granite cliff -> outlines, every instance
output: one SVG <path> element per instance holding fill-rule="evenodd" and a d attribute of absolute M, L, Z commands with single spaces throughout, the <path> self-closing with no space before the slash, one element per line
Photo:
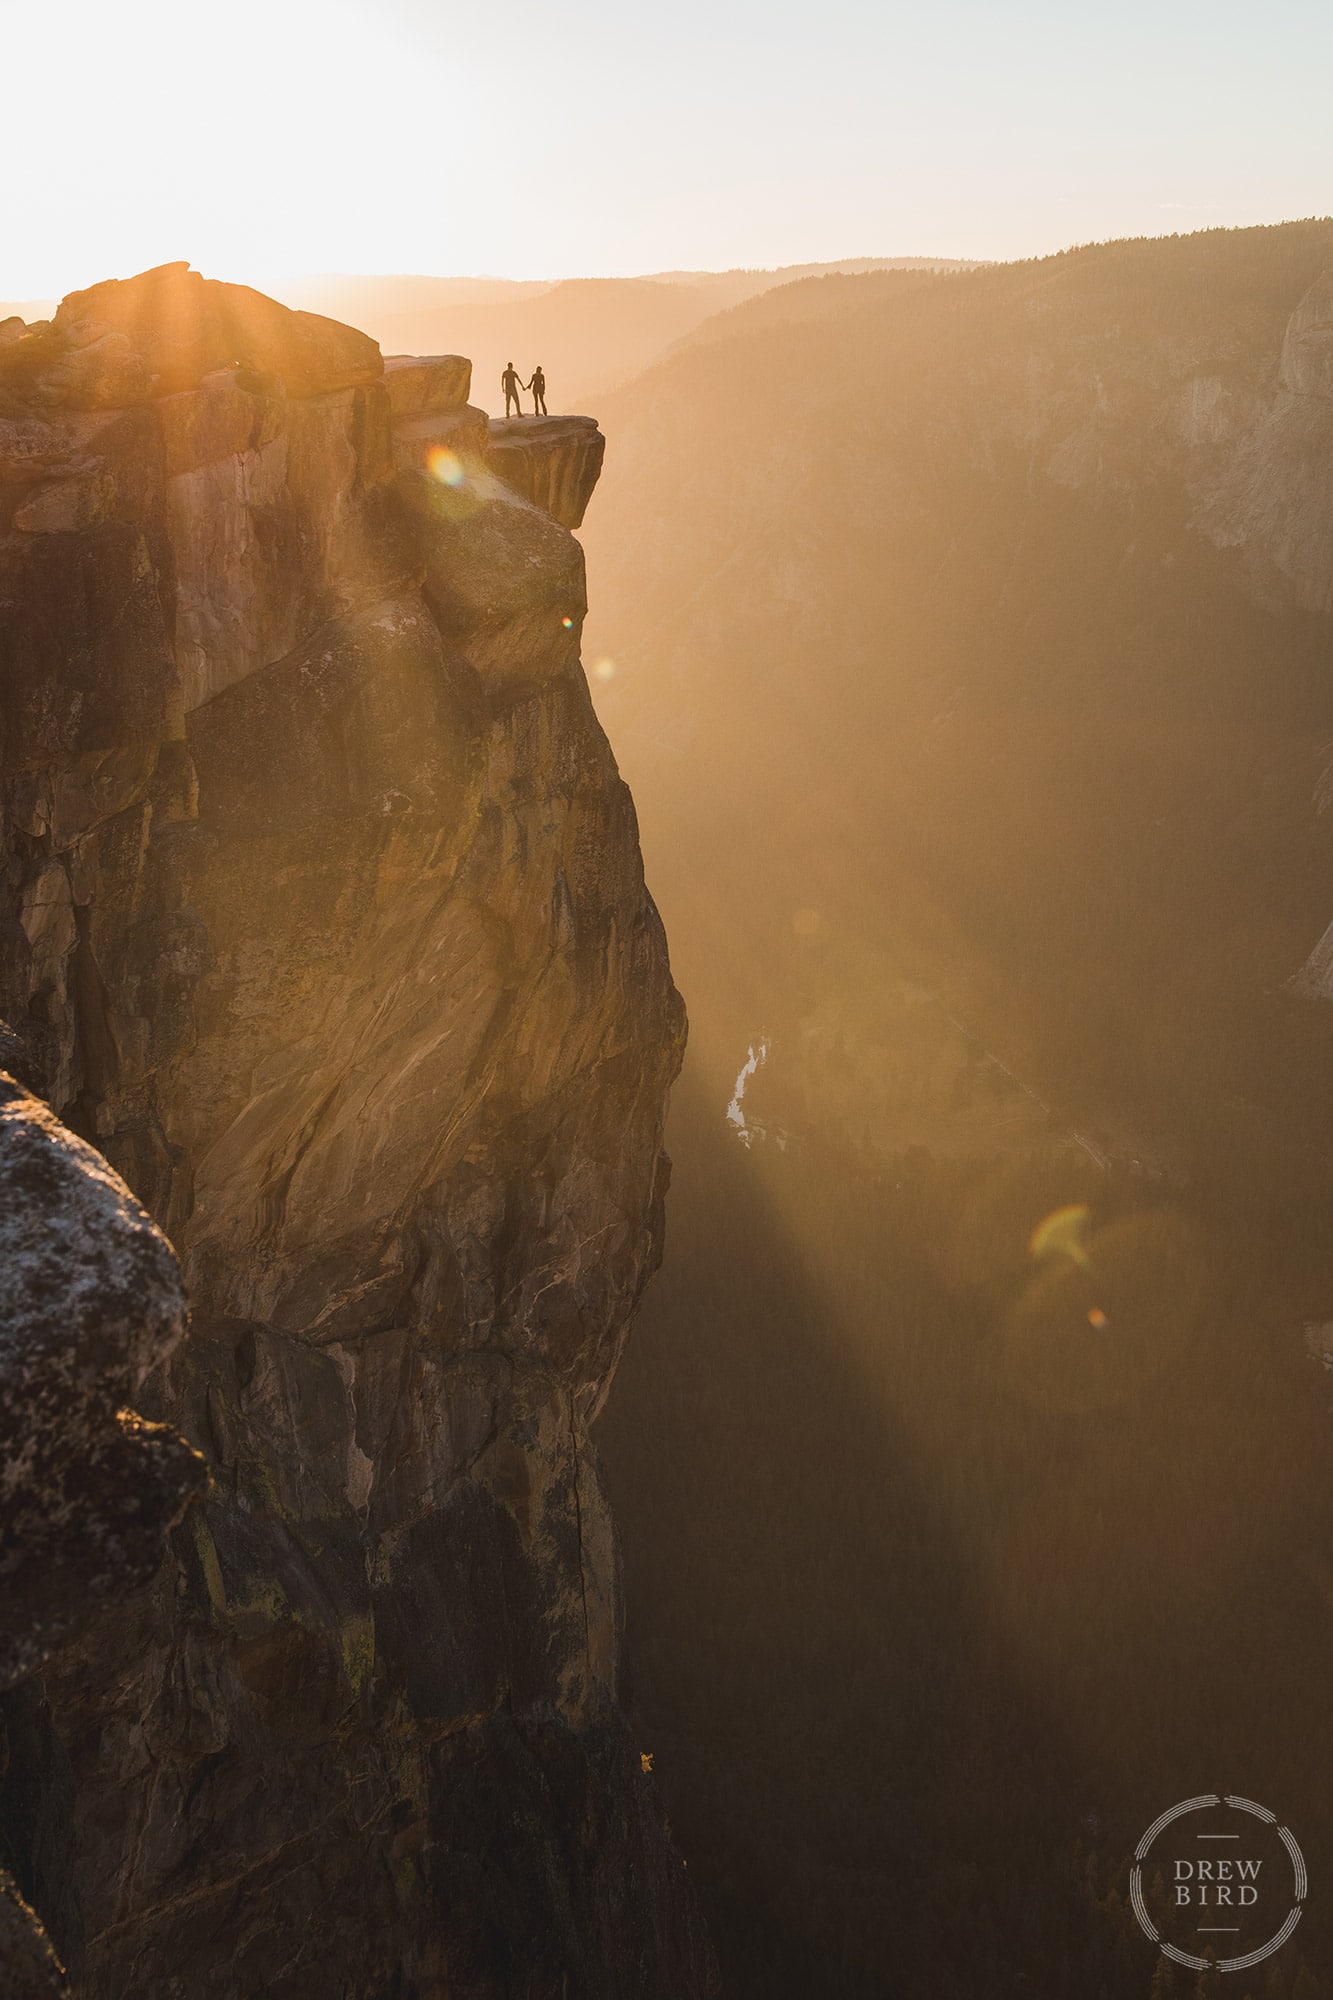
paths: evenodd
<path fill-rule="evenodd" d="M 617 1544 L 588 1435 L 661 1246 L 664 1108 L 685 1035 L 658 917 L 643 882 L 633 807 L 591 708 L 579 661 L 584 562 L 572 535 L 601 465 L 596 427 L 553 418 L 493 437 L 457 357 L 384 361 L 365 335 L 173 266 L 81 293 L 0 348 L 0 772 L 5 790 L 0 1006 L 50 1107 L 112 1164 L 179 1252 L 194 1317 L 188 1337 L 145 1375 L 137 1407 L 181 1430 L 209 1463 L 211 1492 L 176 1531 L 155 1584 L 128 1594 L 5 1701 L 4 1855 L 84 1995 L 495 1996 L 686 1996 L 711 1990 L 711 1958 L 655 1792 L 616 1704 Z"/>
<path fill-rule="evenodd" d="M 148 1373 L 166 1360 L 186 1330 L 186 1303 L 178 1267 L 169 1245 L 115 1174 L 8 1075 L 0 1075 L 0 1267 L 5 1272 L 0 1355 L 0 1690 L 12 1689 L 118 1596 L 151 1580 L 163 1557 L 165 1535 L 206 1487 L 204 1463 L 169 1426 L 148 1424 L 126 1406 Z M 36 1917 L 0 1865 L 0 1990 L 20 2000 L 66 1993 L 63 1972 Z M 3 1056 L 12 1062 L 22 1049 L 5 1028 Z"/>

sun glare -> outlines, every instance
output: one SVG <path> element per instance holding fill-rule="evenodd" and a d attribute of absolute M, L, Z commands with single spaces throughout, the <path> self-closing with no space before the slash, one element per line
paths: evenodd
<path fill-rule="evenodd" d="M 5 109 L 6 142 L 14 157 L 29 161 L 21 201 L 12 199 L 6 211 L 0 297 L 47 297 L 185 257 L 208 276 L 272 288 L 289 274 L 326 269 L 448 269 L 468 260 L 456 228 L 467 165 L 484 139 L 469 105 L 481 99 L 465 63 L 451 79 L 448 121 L 403 116 L 405 77 L 420 68 L 387 14 L 369 23 L 362 9 L 336 1 L 320 6 L 240 0 L 225 16 L 144 0 L 113 11 L 78 0 L 63 15 L 0 4 L 7 73 L 13 78 L 58 74 L 58 113 L 46 89 L 12 89 Z"/>
<path fill-rule="evenodd" d="M 446 447 L 438 446 L 431 449 L 427 456 L 427 469 L 431 477 L 441 484 L 454 488 L 461 487 L 465 478 L 465 471 L 462 463 L 456 453 Z"/>

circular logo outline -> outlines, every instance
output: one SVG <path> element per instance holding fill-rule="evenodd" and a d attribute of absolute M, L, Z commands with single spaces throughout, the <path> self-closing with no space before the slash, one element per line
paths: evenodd
<path fill-rule="evenodd" d="M 1226 1972 L 1251 1968 L 1280 1948 L 1292 1935 L 1303 1913 L 1309 1880 L 1302 1852 L 1287 1827 L 1277 1824 L 1276 1815 L 1257 1803 L 1237 1795 L 1209 1794 L 1186 1800 L 1167 1810 L 1149 1827 L 1139 1842 L 1130 1876 L 1130 1898 L 1135 1917 L 1146 1937 L 1169 1959 L 1193 1970 L 1208 1970 L 1213 1962 L 1182 1950 L 1163 1939 L 1147 1910 L 1142 1891 L 1142 1864 L 1157 1835 L 1171 1822 L 1190 1812 L 1223 1805 L 1254 1814 L 1261 1821 L 1274 1827 L 1292 1859 L 1295 1889 L 1293 1906 L 1281 1927 L 1267 1943 L 1243 1956 L 1215 1961 L 1217 1971 Z"/>

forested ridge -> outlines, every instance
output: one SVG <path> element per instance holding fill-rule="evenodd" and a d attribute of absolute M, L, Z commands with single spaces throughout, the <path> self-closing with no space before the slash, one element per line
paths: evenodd
<path fill-rule="evenodd" d="M 1263 552 L 1263 519 L 1232 541 L 1212 529 L 1277 403 L 1284 328 L 1333 255 L 1331 224 L 1111 245 L 963 276 L 820 279 L 720 318 L 609 413 L 608 507 L 590 534 L 591 657 L 612 663 L 598 697 L 635 799 L 693 1036 L 672 1120 L 668 1248 L 601 1428 L 626 1553 L 632 1702 L 737 1995 L 1192 1997 L 1195 1977 L 1157 1964 L 1127 1905 L 1128 1865 L 1143 1829 L 1173 1801 L 1218 1788 L 1264 1800 L 1300 1834 L 1314 1885 L 1297 1937 L 1270 1963 L 1225 1981 L 1238 2000 L 1314 2000 L 1333 1991 L 1329 1921 L 1330 1381 L 1303 1333 L 1332 1317 L 1329 1016 L 1288 984 L 1329 919 L 1330 822 L 1316 804 L 1333 730 L 1331 622 Z M 1058 1212 L 1086 1210 L 1071 1252 L 1033 1256 L 1033 1231 Z M 744 1060 L 763 1038 L 738 1130 L 725 1114 Z"/>

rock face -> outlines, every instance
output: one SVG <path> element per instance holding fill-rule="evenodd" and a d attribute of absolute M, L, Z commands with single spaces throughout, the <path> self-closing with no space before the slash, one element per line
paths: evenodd
<path fill-rule="evenodd" d="M 1220 380 L 1216 385 L 1220 421 L 1214 454 L 1202 454 L 1198 487 L 1202 500 L 1200 524 L 1220 546 L 1240 548 L 1262 595 L 1277 606 L 1293 601 L 1307 612 L 1333 612 L 1333 272 L 1326 272 L 1305 295 L 1288 323 L 1282 347 L 1276 394 L 1242 421 L 1225 422 L 1228 412 Z"/>
<path fill-rule="evenodd" d="M 365 337 L 172 266 L 67 299 L 48 328 L 0 350 L 0 644 L 9 667 L 0 751 L 6 808 L 0 994 L 54 1108 L 99 1147 L 173 1239 L 190 1285 L 192 1335 L 148 1383 L 142 1407 L 178 1424 L 211 1464 L 213 1493 L 177 1534 L 160 1580 L 48 1663 L 40 1711 L 10 1725 L 9 1794 L 30 1801 L 24 1884 L 86 1996 L 155 1995 L 685 1996 L 710 1990 L 712 1962 L 660 1809 L 616 1706 L 617 1571 L 614 1533 L 587 1435 L 660 1249 L 665 1099 L 685 1033 L 658 918 L 643 883 L 633 808 L 591 709 L 577 654 L 584 603 L 582 552 L 556 520 L 482 464 L 464 362 L 381 360 Z"/>
<path fill-rule="evenodd" d="M 389 390 L 391 406 L 395 419 L 440 411 L 453 411 L 465 406 L 470 392 L 472 367 L 470 360 L 455 355 L 415 356 L 400 355 L 388 358 L 384 365 L 384 380 Z"/>
<path fill-rule="evenodd" d="M 1290 990 L 1305 998 L 1333 1001 L 1333 924 L 1321 937 L 1305 962 L 1289 983 Z"/>
<path fill-rule="evenodd" d="M 166 1426 L 147 1424 L 127 1407 L 148 1372 L 167 1358 L 185 1331 L 185 1294 L 171 1246 L 99 1155 L 70 1134 L 12 1078 L 0 1072 L 0 1264 L 5 1274 L 0 1336 L 0 1689 L 12 1688 L 46 1661 L 53 1647 L 125 1592 L 149 1580 L 161 1563 L 167 1533 L 207 1483 L 203 1460 Z M 31 1911 L 0 1866 L 0 1986 L 14 2000 L 66 1991 L 59 1966 Z M 6 1055 L 17 1039 L 5 1028 Z"/>
<path fill-rule="evenodd" d="M 1282 349 L 1280 377 L 1282 387 L 1292 394 L 1333 400 L 1333 270 L 1324 273 L 1299 304 L 1288 325 Z"/>
<path fill-rule="evenodd" d="M 49 1112 L 9 1077 L 0 1072 L 0 1259 L 6 1276 L 0 1330 L 0 1517 L 4 1521 L 5 1551 L 0 1561 L 0 1686 L 12 1685 L 41 1666 L 60 1637 L 86 1619 L 89 1607 L 151 1577 L 161 1559 L 166 1532 L 203 1488 L 203 1462 L 168 1429 L 144 1424 L 129 1408 L 149 1371 L 166 1360 L 185 1331 L 185 1297 L 176 1261 L 166 1240 L 98 1153 L 62 1129 Z"/>
<path fill-rule="evenodd" d="M 601 469 L 606 441 L 591 418 L 577 416 L 490 419 L 487 447 L 487 463 L 508 486 L 568 528 L 579 528 Z"/>
<path fill-rule="evenodd" d="M 255 291 L 205 280 L 185 263 L 172 263 L 125 282 L 112 280 L 66 297 L 51 322 L 31 330 L 5 354 L 0 385 L 37 406 L 93 410 L 138 404 L 198 385 L 216 371 L 234 369 L 299 397 L 372 383 L 384 374 L 378 346 L 365 335 L 314 314 L 294 313 Z"/>

